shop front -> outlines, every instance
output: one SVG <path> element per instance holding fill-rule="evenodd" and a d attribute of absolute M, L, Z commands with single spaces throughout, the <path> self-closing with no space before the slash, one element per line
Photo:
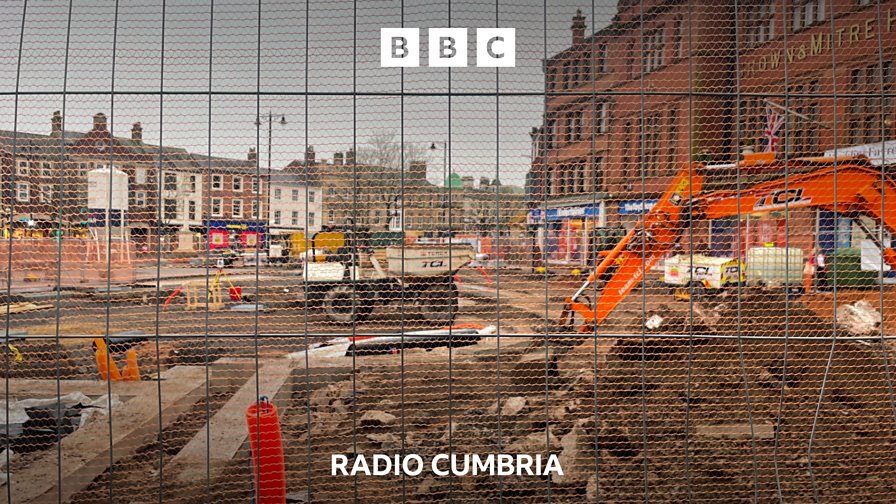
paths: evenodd
<path fill-rule="evenodd" d="M 266 247 L 267 229 L 265 222 L 256 220 L 206 220 L 205 224 L 209 250 L 224 249 L 252 250 Z"/>
<path fill-rule="evenodd" d="M 559 206 L 551 208 L 530 210 L 529 222 L 539 224 L 539 240 L 549 262 L 576 265 L 585 265 L 589 257 L 589 237 L 594 229 L 604 227 L 606 223 L 605 219 L 604 202 L 600 202 L 579 205 Z"/>

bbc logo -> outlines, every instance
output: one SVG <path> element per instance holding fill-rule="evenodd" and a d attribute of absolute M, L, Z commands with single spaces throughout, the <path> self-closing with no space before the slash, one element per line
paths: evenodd
<path fill-rule="evenodd" d="M 428 33 L 428 67 L 468 67 L 467 47 L 468 30 L 464 28 L 429 28 Z M 420 28 L 381 28 L 381 67 L 420 67 Z M 476 67 L 515 67 L 515 28 L 476 28 Z"/>

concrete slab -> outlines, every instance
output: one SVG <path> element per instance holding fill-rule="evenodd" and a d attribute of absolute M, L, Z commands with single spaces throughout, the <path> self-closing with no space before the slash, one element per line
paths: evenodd
<path fill-rule="evenodd" d="M 209 469 L 213 475 L 234 457 L 248 437 L 245 415 L 246 408 L 261 396 L 267 396 L 277 403 L 277 395 L 286 382 L 294 368 L 291 360 L 279 359 L 272 361 L 262 361 L 258 373 L 252 373 L 244 384 L 216 414 L 196 434 L 170 462 L 169 474 L 176 474 L 179 482 L 186 483 L 205 480 L 207 473 L 206 461 L 210 465 Z"/>
<path fill-rule="evenodd" d="M 61 492 L 62 502 L 68 502 L 72 496 L 87 486 L 113 463 L 134 455 L 137 449 L 149 442 L 158 435 L 159 423 L 158 413 L 159 399 L 155 383 L 129 383 L 117 382 L 112 384 L 113 393 L 135 392 L 133 385 L 153 387 L 153 392 L 135 396 L 112 411 L 111 432 L 109 422 L 104 418 L 100 417 L 62 440 L 60 461 L 56 450 L 50 450 L 25 468 L 14 473 L 9 484 L 13 503 L 56 503 L 59 493 L 57 475 L 57 467 L 61 466 L 62 485 Z M 161 385 L 162 415 L 161 423 L 163 430 L 202 397 L 204 391 L 205 369 L 200 367 L 178 366 L 163 372 Z M 0 503 L 9 503 L 7 492 L 0 492 Z M 109 441 L 111 435 L 113 453 L 109 454 Z"/>

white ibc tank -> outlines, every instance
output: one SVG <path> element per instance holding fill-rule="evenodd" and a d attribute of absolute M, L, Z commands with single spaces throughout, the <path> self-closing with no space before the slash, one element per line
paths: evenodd
<path fill-rule="evenodd" d="M 110 180 L 110 167 L 103 165 L 87 173 L 87 192 L 88 208 L 102 210 L 128 210 L 128 177 L 125 172 L 113 166 L 111 170 L 111 184 Z"/>

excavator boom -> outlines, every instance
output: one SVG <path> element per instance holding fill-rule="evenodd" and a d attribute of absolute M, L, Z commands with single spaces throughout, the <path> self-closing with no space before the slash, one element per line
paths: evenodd
<path fill-rule="evenodd" d="M 755 185 L 740 191 L 719 191 L 701 194 L 704 179 L 703 166 L 694 164 L 683 169 L 651 210 L 605 257 L 575 294 L 567 298 L 559 325 L 572 328 L 575 313 L 582 317 L 577 331 L 587 332 L 603 322 L 622 300 L 641 282 L 646 272 L 654 266 L 674 247 L 691 223 L 703 219 L 712 219 L 775 211 L 786 211 L 807 207 L 820 208 L 848 215 L 866 215 L 876 220 L 892 234 L 896 234 L 896 203 L 885 206 L 884 201 L 896 202 L 896 185 L 863 157 L 844 160 L 818 158 L 794 160 L 804 168 L 811 165 L 819 167 L 800 174 Z M 599 292 L 593 305 L 587 298 L 590 285 L 614 263 L 619 267 Z M 892 268 L 896 268 L 896 251 L 880 242 L 879 237 L 871 236 L 881 249 L 883 258 Z M 785 173 L 788 167 L 780 162 L 780 170 Z"/>

